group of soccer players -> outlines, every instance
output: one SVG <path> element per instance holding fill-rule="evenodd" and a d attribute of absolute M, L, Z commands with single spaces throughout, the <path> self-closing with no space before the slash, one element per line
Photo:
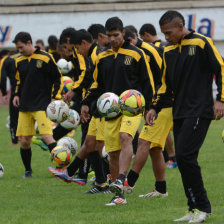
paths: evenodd
<path fill-rule="evenodd" d="M 67 102 L 74 101 L 72 108 L 80 112 L 82 132 L 82 146 L 72 163 L 66 168 L 49 168 L 50 173 L 68 183 L 73 182 L 85 185 L 87 172 L 86 167 L 91 166 L 95 173 L 95 180 L 91 189 L 85 193 L 91 194 L 100 193 L 114 193 L 114 197 L 106 206 L 122 205 L 127 203 L 124 192 L 132 192 L 141 170 L 150 154 L 155 180 L 155 190 L 139 197 L 167 197 L 165 174 L 165 163 L 162 151 L 166 143 L 172 162 L 177 161 L 189 207 L 189 212 L 181 218 L 173 220 L 178 222 L 185 221 L 192 223 L 203 222 L 211 213 L 211 206 L 204 188 L 200 168 L 197 161 L 199 150 L 203 142 L 212 119 L 220 119 L 224 114 L 224 64 L 221 57 L 211 39 L 186 28 L 183 16 L 178 11 L 167 11 L 159 20 L 161 30 L 167 42 L 161 44 L 152 25 L 148 24 L 143 25 L 139 31 L 142 41 L 138 37 L 137 30 L 132 26 L 124 27 L 122 21 L 117 17 L 109 18 L 104 25 L 91 25 L 88 30 L 76 30 L 72 28 L 67 28 L 62 31 L 59 41 L 60 55 L 73 63 L 73 68 L 69 75 L 74 79 L 74 86 L 62 99 Z M 70 132 L 59 125 L 52 131 L 51 124 L 46 117 L 45 111 L 47 106 L 52 100 L 61 99 L 62 77 L 51 54 L 41 50 L 32 44 L 32 39 L 29 33 L 21 32 L 16 35 L 14 42 L 20 54 L 14 58 L 17 83 L 14 94 L 13 105 L 19 108 L 19 115 L 17 131 L 16 135 L 21 137 L 21 157 L 26 170 L 24 177 L 32 177 L 31 158 L 31 139 L 35 134 L 33 121 L 37 121 L 43 144 L 51 151 L 56 145 L 56 141 Z M 99 96 L 106 92 L 112 92 L 118 95 L 128 89 L 136 89 L 144 95 L 146 101 L 145 112 L 132 118 L 121 114 L 113 118 L 105 118 L 100 116 L 96 107 L 96 102 Z M 133 152 L 133 142 L 137 132 L 139 134 L 137 150 L 132 168 L 129 170 Z M 216 102 L 213 104 L 212 88 L 213 74 L 215 74 L 218 91 Z M 102 151 L 103 145 L 110 156 L 109 167 L 102 158 Z M 172 139 L 169 132 L 173 128 L 176 157 L 172 149 Z M 144 116 L 145 123 L 141 131 L 137 130 Z M 106 180 L 110 176 L 110 183 Z"/>

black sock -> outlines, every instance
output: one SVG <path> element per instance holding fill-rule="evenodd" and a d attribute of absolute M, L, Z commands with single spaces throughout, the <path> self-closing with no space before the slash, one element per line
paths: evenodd
<path fill-rule="evenodd" d="M 104 160 L 106 159 L 100 158 L 102 159 L 103 167 L 103 168 L 105 175 L 110 174 L 109 163 Z"/>
<path fill-rule="evenodd" d="M 125 179 L 126 176 L 123 174 L 119 174 L 117 179 L 121 180 L 123 185 L 124 185 Z"/>
<path fill-rule="evenodd" d="M 166 148 L 164 148 L 163 154 L 165 162 L 168 162 L 169 158 Z"/>
<path fill-rule="evenodd" d="M 27 149 L 20 148 L 20 152 L 23 163 L 26 171 L 32 171 L 31 166 L 31 161 L 32 153 L 31 148 Z"/>
<path fill-rule="evenodd" d="M 176 156 L 172 156 L 168 158 L 170 159 L 169 160 L 173 161 L 171 162 L 176 162 Z"/>
<path fill-rule="evenodd" d="M 93 151 L 95 152 L 90 152 L 89 155 L 90 162 L 93 169 L 95 171 L 96 181 L 99 184 L 101 184 L 106 182 L 106 177 L 104 173 L 103 167 L 102 160 L 100 156 L 98 151 Z"/>
<path fill-rule="evenodd" d="M 59 123 L 57 126 L 53 131 L 53 137 L 56 141 L 68 134 L 70 131 L 70 130 L 63 128 Z"/>
<path fill-rule="evenodd" d="M 47 145 L 49 149 L 50 153 L 57 145 L 57 144 L 58 143 L 54 142 L 52 143 L 48 145 Z"/>
<path fill-rule="evenodd" d="M 134 186 L 139 176 L 139 174 L 132 170 L 130 170 L 127 177 L 128 183 L 129 186 L 132 187 Z"/>
<path fill-rule="evenodd" d="M 69 176 L 73 176 L 80 166 L 82 166 L 84 162 L 84 160 L 82 160 L 78 157 L 76 156 L 72 163 L 68 166 L 70 167 L 67 167 L 67 171 Z"/>
<path fill-rule="evenodd" d="M 88 159 L 87 157 L 84 161 L 84 163 L 79 167 L 79 171 L 78 174 L 80 178 L 87 179 L 89 171 L 90 165 L 89 157 Z"/>
<path fill-rule="evenodd" d="M 167 193 L 166 192 L 166 181 L 156 181 L 155 186 L 155 190 L 163 194 Z"/>

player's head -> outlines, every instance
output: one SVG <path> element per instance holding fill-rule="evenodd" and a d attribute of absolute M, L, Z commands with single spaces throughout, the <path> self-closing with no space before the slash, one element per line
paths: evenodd
<path fill-rule="evenodd" d="M 58 44 L 58 40 L 56 36 L 54 35 L 50 35 L 48 38 L 48 44 L 50 49 L 56 49 Z"/>
<path fill-rule="evenodd" d="M 35 45 L 39 47 L 40 49 L 45 50 L 45 48 L 44 41 L 42 39 L 38 39 L 35 44 Z"/>
<path fill-rule="evenodd" d="M 133 43 L 131 44 L 136 45 L 138 40 L 137 38 L 132 31 L 132 30 L 129 29 L 125 27 L 125 33 L 124 40 L 126 41 L 130 41 L 130 43 Z"/>
<path fill-rule="evenodd" d="M 131 32 L 136 36 L 134 37 L 138 38 L 138 32 L 135 26 L 131 25 L 127 25 L 126 27 L 125 25 L 125 30 L 126 28 L 130 30 L 131 30 Z"/>
<path fill-rule="evenodd" d="M 92 24 L 88 29 L 87 31 L 92 35 L 94 42 L 95 42 L 104 47 L 108 44 L 108 38 L 106 34 L 106 31 L 104 26 L 100 24 Z"/>
<path fill-rule="evenodd" d="M 151 43 L 153 42 L 155 38 L 153 37 L 157 37 L 157 33 L 155 28 L 152 24 L 148 23 L 144 24 L 143 24 L 139 31 L 140 36 L 143 41 Z"/>
<path fill-rule="evenodd" d="M 184 18 L 179 12 L 170 10 L 171 11 L 167 11 L 160 19 L 159 22 L 161 30 L 161 31 L 165 36 L 166 41 L 172 44 L 176 44 L 177 43 L 182 39 L 185 34 L 186 30 L 185 26 L 185 22 Z"/>
<path fill-rule="evenodd" d="M 125 30 L 124 30 L 123 26 L 123 22 L 117 17 L 111 17 L 113 18 L 109 18 L 106 22 L 105 27 L 109 42 L 112 48 L 117 49 L 119 49 L 122 45 L 124 41 Z"/>
<path fill-rule="evenodd" d="M 89 48 L 90 48 L 93 42 L 93 40 L 92 35 L 88 32 L 86 30 L 82 29 L 83 30 L 76 31 L 74 36 L 73 40 L 72 40 L 78 52 L 79 53 L 83 55 L 84 57 L 88 57 Z"/>
<path fill-rule="evenodd" d="M 21 32 L 17 33 L 13 41 L 13 43 L 15 43 L 17 50 L 18 48 L 19 53 L 20 53 L 25 56 L 29 56 L 33 53 L 34 49 L 33 45 L 32 44 L 32 39 L 30 34 L 26 32 Z"/>
<path fill-rule="evenodd" d="M 70 57 L 71 55 L 72 57 L 73 52 L 73 48 L 74 44 L 72 42 L 72 38 L 73 40 L 76 30 L 74 28 L 70 27 L 69 27 L 65 29 L 64 29 L 61 34 L 59 40 L 60 45 L 63 47 L 63 50 L 66 58 Z"/>

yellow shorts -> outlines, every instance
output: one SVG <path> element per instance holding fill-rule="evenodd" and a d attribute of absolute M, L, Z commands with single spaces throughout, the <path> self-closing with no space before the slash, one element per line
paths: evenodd
<path fill-rule="evenodd" d="M 151 142 L 150 148 L 153 148 L 158 147 L 164 149 L 166 139 L 170 130 L 173 125 L 173 119 L 172 112 L 172 108 L 163 108 L 159 113 L 157 117 L 154 121 L 154 125 L 152 126 L 144 125 L 140 134 L 139 137 L 140 138 L 147 141 Z"/>
<path fill-rule="evenodd" d="M 104 141 L 104 128 L 105 118 L 96 118 L 92 116 L 91 120 L 89 124 L 88 131 L 87 135 L 94 136 L 96 136 L 96 140 L 103 141 Z"/>
<path fill-rule="evenodd" d="M 120 135 L 121 132 L 130 134 L 132 137 L 133 139 L 135 135 L 137 130 L 138 129 L 141 122 L 142 116 L 142 114 L 141 114 L 133 117 L 123 116 L 125 115 L 123 115 L 115 119 L 107 121 L 105 121 L 104 130 L 105 148 L 107 152 L 109 152 L 121 150 Z"/>
<path fill-rule="evenodd" d="M 44 111 L 34 111 L 32 112 L 19 112 L 18 124 L 17 129 L 16 136 L 32 136 L 36 134 L 35 127 L 35 120 L 37 123 L 39 132 L 41 135 L 44 134 L 51 134 L 52 136 L 52 123 L 46 116 L 46 112 Z"/>

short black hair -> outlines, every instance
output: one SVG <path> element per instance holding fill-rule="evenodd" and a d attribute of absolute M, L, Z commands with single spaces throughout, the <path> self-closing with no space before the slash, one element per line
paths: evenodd
<path fill-rule="evenodd" d="M 15 45 L 18 41 L 22 41 L 20 42 L 27 44 L 28 41 L 31 41 L 32 44 L 32 39 L 30 34 L 27 32 L 20 32 L 18 33 L 17 33 L 13 41 L 14 44 L 15 42 Z"/>
<path fill-rule="evenodd" d="M 58 42 L 58 38 L 54 35 L 50 35 L 48 38 L 48 44 L 51 49 L 56 49 Z"/>
<path fill-rule="evenodd" d="M 73 37 L 74 35 L 76 30 L 72 27 L 67 27 L 69 28 L 64 29 L 61 34 L 59 39 L 59 43 L 61 44 L 70 42 L 70 41 Z"/>
<path fill-rule="evenodd" d="M 182 14 L 177 11 L 171 10 L 168 11 L 162 15 L 162 16 L 159 21 L 160 26 L 164 25 L 171 22 L 173 19 L 178 18 L 182 21 L 184 27 L 185 23 L 185 20 Z"/>
<path fill-rule="evenodd" d="M 74 44 L 79 44 L 79 46 L 82 42 L 82 40 L 86 40 L 89 43 L 93 43 L 93 39 L 91 34 L 85 30 L 83 29 L 79 30 L 74 33 L 73 39 L 72 37 L 71 42 Z"/>
<path fill-rule="evenodd" d="M 106 21 L 105 26 L 106 31 L 110 31 L 117 30 L 123 31 L 123 22 L 117 17 L 112 17 L 110 18 Z"/>
<path fill-rule="evenodd" d="M 131 29 L 125 28 L 125 33 L 124 40 L 127 41 L 128 41 L 131 36 L 132 39 L 136 38 L 135 37 L 134 33 L 130 30 Z"/>
<path fill-rule="evenodd" d="M 92 26 L 91 24 L 87 30 L 92 36 L 95 40 L 96 39 L 98 38 L 98 34 L 101 33 L 106 35 L 106 31 L 104 26 L 100 24 L 92 24 Z"/>
<path fill-rule="evenodd" d="M 0 51 L 0 59 L 7 55 L 9 55 L 10 51 L 8 49 L 4 49 Z"/>
<path fill-rule="evenodd" d="M 127 25 L 126 27 L 125 25 L 125 30 L 126 28 L 132 31 L 132 33 L 134 33 L 138 34 L 138 32 L 135 26 L 131 25 Z"/>
<path fill-rule="evenodd" d="M 36 39 L 36 44 L 40 43 L 41 44 L 44 46 L 44 41 L 42 39 L 38 39 L 37 41 Z"/>
<path fill-rule="evenodd" d="M 141 35 L 144 35 L 145 31 L 146 32 L 152 35 L 152 36 L 156 36 L 157 34 L 155 27 L 151 24 L 149 23 L 145 23 L 147 24 L 143 24 L 139 31 L 140 36 Z"/>

